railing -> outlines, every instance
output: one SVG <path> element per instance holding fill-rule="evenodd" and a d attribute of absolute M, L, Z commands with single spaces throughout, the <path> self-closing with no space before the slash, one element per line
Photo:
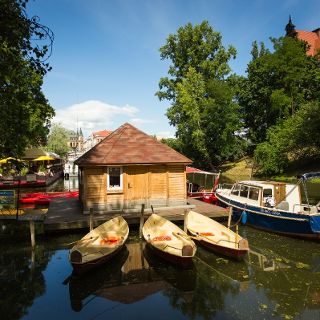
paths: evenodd
<path fill-rule="evenodd" d="M 314 205 L 302 204 L 294 204 L 293 207 L 293 212 L 297 213 L 310 214 L 318 213 L 319 211 L 318 207 Z"/>
<path fill-rule="evenodd" d="M 221 183 L 223 184 L 219 184 L 217 189 L 232 189 L 233 185 L 234 184 L 226 183 Z"/>

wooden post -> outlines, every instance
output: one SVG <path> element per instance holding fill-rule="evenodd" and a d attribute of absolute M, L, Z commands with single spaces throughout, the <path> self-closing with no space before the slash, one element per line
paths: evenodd
<path fill-rule="evenodd" d="M 145 204 L 142 204 L 141 209 L 140 218 L 139 233 L 139 237 L 141 240 L 142 236 L 142 229 L 144 222 L 144 214 Z"/>
<path fill-rule="evenodd" d="M 35 252 L 34 248 L 32 248 L 31 253 L 31 273 L 32 277 L 34 275 L 35 267 Z"/>
<path fill-rule="evenodd" d="M 35 247 L 35 227 L 34 220 L 30 219 L 32 220 L 29 220 L 30 232 L 31 239 L 31 243 L 32 251 Z"/>
<path fill-rule="evenodd" d="M 93 208 L 90 208 L 89 211 L 90 211 L 89 224 L 90 231 L 94 230 L 93 229 L 93 214 L 94 216 Z"/>
<path fill-rule="evenodd" d="M 187 221 L 188 211 L 186 208 L 184 211 L 184 232 L 188 233 L 187 232 Z"/>
<path fill-rule="evenodd" d="M 228 223 L 227 227 L 230 228 L 232 215 L 233 209 L 231 205 L 229 208 Z"/>
<path fill-rule="evenodd" d="M 236 224 L 236 237 L 235 240 L 237 246 L 238 243 L 238 224 Z"/>

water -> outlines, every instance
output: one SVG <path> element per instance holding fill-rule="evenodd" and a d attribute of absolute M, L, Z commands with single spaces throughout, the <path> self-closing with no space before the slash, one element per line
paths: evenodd
<path fill-rule="evenodd" d="M 136 231 L 132 229 L 125 249 L 111 262 L 81 277 L 72 276 L 72 268 L 68 261 L 68 243 L 80 238 L 83 234 L 57 235 L 37 239 L 37 249 L 32 253 L 28 242 L 10 243 L 1 243 L 0 274 L 0 301 L 1 319 L 15 320 L 20 319 L 191 319 L 320 319 L 320 243 L 311 242 L 283 237 L 263 232 L 247 227 L 240 227 L 240 234 L 248 238 L 251 250 L 249 256 L 242 262 L 222 258 L 199 247 L 192 268 L 185 270 L 181 270 L 159 259 L 147 250 L 143 241 L 139 241 Z"/>
<path fill-rule="evenodd" d="M 79 186 L 78 179 L 78 177 L 70 177 L 69 179 L 65 179 L 63 178 L 59 179 L 52 185 L 47 188 L 47 191 L 73 191 L 78 190 Z"/>

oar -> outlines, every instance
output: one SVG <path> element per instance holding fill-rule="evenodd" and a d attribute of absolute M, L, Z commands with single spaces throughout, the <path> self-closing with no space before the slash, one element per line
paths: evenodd
<path fill-rule="evenodd" d="M 211 242 L 217 243 L 217 242 L 207 236 L 199 234 L 197 231 L 190 229 L 190 227 L 188 228 L 192 233 L 196 234 L 197 238 L 196 236 L 197 240 L 198 240 L 202 238 L 204 238 Z"/>
<path fill-rule="evenodd" d="M 181 239 L 185 240 L 191 239 L 198 240 L 198 237 L 191 236 L 184 234 L 182 234 L 178 232 L 172 232 L 173 235 L 179 238 L 183 238 Z"/>
<path fill-rule="evenodd" d="M 67 244 L 68 246 L 74 244 L 84 241 L 87 241 L 92 240 L 92 241 L 96 240 L 99 236 L 97 236 L 95 237 L 85 238 L 75 241 L 72 242 Z"/>
<path fill-rule="evenodd" d="M 196 234 L 198 238 L 195 240 L 198 240 L 202 238 L 203 239 L 205 239 L 212 243 L 217 244 L 219 244 L 221 242 L 227 242 L 231 243 L 238 244 L 237 242 L 229 240 L 221 239 L 220 239 L 217 241 L 214 240 L 208 237 L 209 236 L 202 235 L 195 231 L 190 229 L 189 227 L 189 230 Z"/>

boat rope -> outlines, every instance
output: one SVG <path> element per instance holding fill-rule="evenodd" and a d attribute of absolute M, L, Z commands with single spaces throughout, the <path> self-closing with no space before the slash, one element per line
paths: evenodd
<path fill-rule="evenodd" d="M 240 222 L 245 211 L 246 210 L 243 210 L 238 220 L 232 225 L 230 225 L 229 229 L 230 227 L 230 229 L 238 225 Z"/>

